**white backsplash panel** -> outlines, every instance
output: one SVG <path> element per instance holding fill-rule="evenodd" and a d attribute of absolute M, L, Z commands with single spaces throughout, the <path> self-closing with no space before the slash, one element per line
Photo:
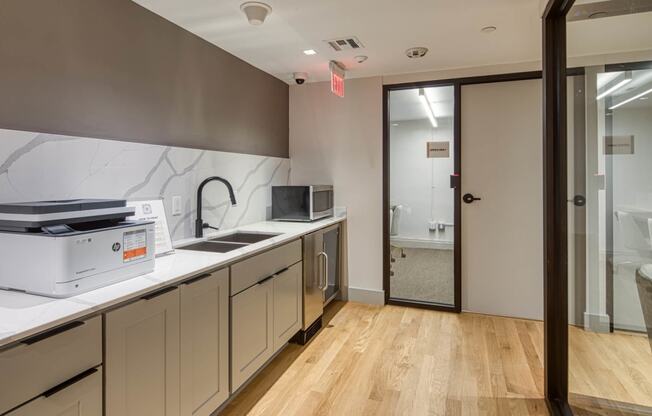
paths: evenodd
<path fill-rule="evenodd" d="M 203 218 L 212 225 L 226 229 L 268 219 L 271 203 L 271 185 L 288 185 L 290 173 L 289 159 L 125 142 L 0 129 L 0 202 L 13 202 L 83 198 L 152 199 L 163 198 L 172 239 L 176 241 L 194 237 L 194 227 L 197 185 L 208 176 L 220 176 L 228 180 L 234 188 L 238 204 L 231 208 L 226 187 L 218 182 L 209 183 L 204 189 Z M 182 201 L 182 215 L 172 216 L 172 196 L 180 196 Z"/>

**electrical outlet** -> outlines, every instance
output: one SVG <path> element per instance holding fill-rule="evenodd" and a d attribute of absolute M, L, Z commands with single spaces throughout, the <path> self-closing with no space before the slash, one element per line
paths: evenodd
<path fill-rule="evenodd" d="M 173 196 L 172 201 L 172 215 L 174 216 L 178 216 L 182 214 L 182 201 L 181 196 Z"/>

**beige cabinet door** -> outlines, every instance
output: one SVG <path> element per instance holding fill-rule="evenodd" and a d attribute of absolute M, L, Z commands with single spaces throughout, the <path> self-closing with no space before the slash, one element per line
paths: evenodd
<path fill-rule="evenodd" d="M 179 415 L 179 358 L 179 289 L 174 290 L 147 297 L 141 300 L 105 314 L 105 404 L 107 416 Z"/>
<path fill-rule="evenodd" d="M 269 279 L 255 285 L 231 298 L 231 354 L 232 358 L 231 369 L 231 388 L 233 393 L 273 355 L 273 279 Z"/>
<path fill-rule="evenodd" d="M 273 278 L 274 306 L 274 351 L 278 351 L 286 343 L 301 329 L 302 317 L 302 264 L 301 261 Z"/>
<path fill-rule="evenodd" d="M 228 358 L 229 337 L 229 277 L 228 268 L 201 276 L 181 286 L 181 330 L 181 362 L 181 415 L 209 415 L 219 407 L 229 396 L 228 382 L 229 368 Z"/>
<path fill-rule="evenodd" d="M 6 416 L 102 416 L 102 369 L 99 367 L 83 373 L 60 386 L 62 389 L 56 388 L 45 393 L 37 398 L 7 414 Z"/>

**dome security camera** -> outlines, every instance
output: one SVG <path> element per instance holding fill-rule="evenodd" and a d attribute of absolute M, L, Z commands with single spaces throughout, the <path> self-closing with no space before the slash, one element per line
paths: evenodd
<path fill-rule="evenodd" d="M 308 78 L 308 74 L 304 72 L 296 72 L 294 73 L 293 74 L 293 78 L 297 85 L 303 85 L 306 81 Z"/>

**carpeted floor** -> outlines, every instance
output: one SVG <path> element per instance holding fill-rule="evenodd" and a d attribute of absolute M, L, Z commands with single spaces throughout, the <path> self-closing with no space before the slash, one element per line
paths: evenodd
<path fill-rule="evenodd" d="M 453 250 L 446 250 L 415 248 L 402 248 L 405 258 L 401 257 L 400 248 L 392 247 L 392 255 L 396 260 L 391 266 L 394 274 L 390 279 L 390 297 L 397 298 L 425 301 L 447 304 L 454 304 L 454 287 Z"/>

